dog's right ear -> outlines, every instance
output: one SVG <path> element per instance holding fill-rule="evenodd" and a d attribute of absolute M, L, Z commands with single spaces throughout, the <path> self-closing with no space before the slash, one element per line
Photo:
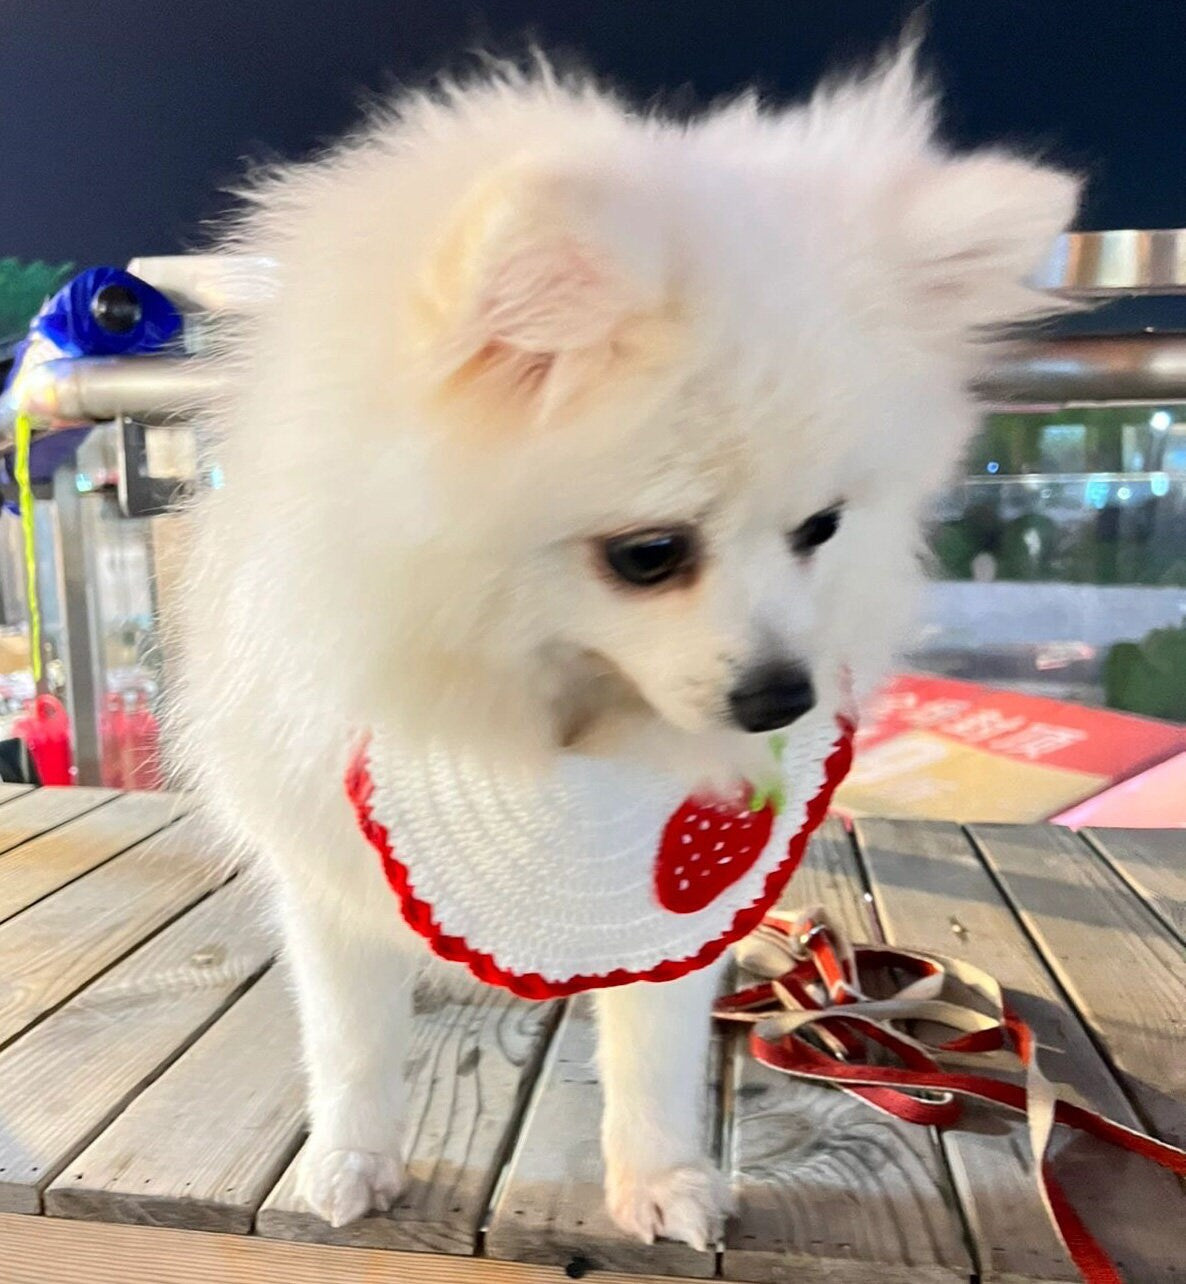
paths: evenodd
<path fill-rule="evenodd" d="M 918 165 L 900 182 L 895 209 L 899 231 L 892 253 L 907 283 L 914 322 L 941 335 L 974 333 L 978 330 L 1004 327 L 1056 311 L 1061 304 L 1027 285 L 1027 279 L 1074 217 L 1081 184 L 1070 174 L 1006 154 L 984 151 L 962 156 L 937 158 Z"/>
<path fill-rule="evenodd" d="M 467 413 L 510 424 L 539 423 L 605 384 L 608 376 L 660 362 L 673 350 L 675 325 L 666 240 L 655 210 L 642 191 L 619 178 L 611 185 L 584 171 L 521 164 L 509 167 L 480 185 L 463 203 L 422 278 L 418 314 L 435 381 L 442 396 L 464 398 Z"/>

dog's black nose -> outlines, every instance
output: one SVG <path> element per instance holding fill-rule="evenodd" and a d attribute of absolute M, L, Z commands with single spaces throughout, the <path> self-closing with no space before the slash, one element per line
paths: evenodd
<path fill-rule="evenodd" d="M 793 664 L 778 664 L 753 671 L 730 693 L 729 702 L 733 720 L 747 731 L 756 733 L 771 731 L 788 725 L 812 709 L 817 700 L 809 672 L 805 667 Z"/>

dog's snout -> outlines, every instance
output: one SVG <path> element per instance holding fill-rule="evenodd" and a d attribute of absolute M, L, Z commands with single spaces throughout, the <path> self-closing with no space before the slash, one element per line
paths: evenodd
<path fill-rule="evenodd" d="M 756 733 L 771 731 L 788 725 L 812 709 L 817 701 L 809 670 L 798 664 L 777 664 L 751 672 L 730 692 L 729 703 L 733 720 L 747 731 Z"/>

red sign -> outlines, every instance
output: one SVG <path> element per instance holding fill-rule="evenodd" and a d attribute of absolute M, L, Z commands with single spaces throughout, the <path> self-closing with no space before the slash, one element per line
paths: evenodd
<path fill-rule="evenodd" d="M 1045 819 L 1176 754 L 1186 752 L 1186 728 L 1119 713 L 999 690 L 957 680 L 904 674 L 894 679 L 874 703 L 857 740 L 857 758 L 852 775 L 837 795 L 840 808 L 856 812 L 969 821 L 1035 821 Z"/>

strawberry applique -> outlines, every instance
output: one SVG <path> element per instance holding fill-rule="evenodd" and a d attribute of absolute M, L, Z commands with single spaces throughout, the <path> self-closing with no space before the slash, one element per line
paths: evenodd
<path fill-rule="evenodd" d="M 754 865 L 769 841 L 775 820 L 785 804 L 785 794 L 779 779 L 788 743 L 786 735 L 777 733 L 769 737 L 768 744 L 777 769 L 775 775 L 778 782 L 757 791 L 745 786 L 729 799 L 688 798 L 673 815 L 664 830 L 655 867 L 655 892 L 660 905 L 674 913 L 693 913 L 705 908 Z"/>
<path fill-rule="evenodd" d="M 674 813 L 664 829 L 654 872 L 654 888 L 659 903 L 673 914 L 693 913 L 705 908 L 752 867 L 768 844 L 777 812 L 777 802 L 769 791 L 762 795 L 741 793 L 729 799 L 689 798 Z"/>

